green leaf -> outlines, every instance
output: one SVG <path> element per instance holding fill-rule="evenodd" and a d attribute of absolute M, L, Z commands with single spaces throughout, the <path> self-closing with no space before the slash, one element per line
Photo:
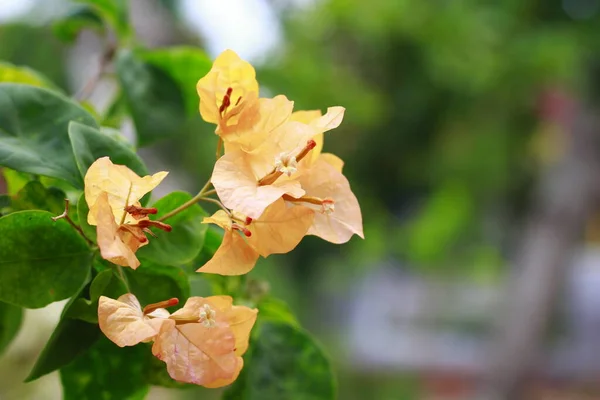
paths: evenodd
<path fill-rule="evenodd" d="M 15 196 L 13 196 L 11 204 L 14 211 L 29 210 L 43 210 L 51 212 L 54 215 L 59 215 L 64 211 L 65 205 L 65 193 L 61 190 L 57 188 L 46 188 L 44 185 L 37 181 L 31 181 L 26 184 Z"/>
<path fill-rule="evenodd" d="M 208 73 L 212 66 L 212 61 L 201 49 L 187 46 L 179 46 L 162 49 L 145 51 L 141 53 L 141 57 L 148 62 L 158 67 L 170 75 L 178 84 L 185 98 L 186 110 L 189 116 L 197 116 L 199 112 L 199 98 L 196 89 L 196 85 L 199 79 Z"/>
<path fill-rule="evenodd" d="M 78 222 L 84 234 L 91 240 L 95 243 L 97 235 L 96 226 L 89 225 L 87 221 L 87 217 L 89 212 L 89 208 L 87 203 L 85 199 L 85 195 L 86 194 L 82 193 L 79 198 L 77 205 Z"/>
<path fill-rule="evenodd" d="M 137 133 L 137 143 L 139 147 L 145 146 L 176 133 L 180 130 L 185 121 L 185 104 L 182 92 L 176 82 L 166 73 L 160 69 L 144 61 L 131 51 L 123 50 L 118 54 L 116 62 L 116 71 L 133 118 Z"/>
<path fill-rule="evenodd" d="M 92 253 L 85 240 L 65 220 L 51 221 L 52 214 L 45 211 L 19 211 L 0 218 L 0 301 L 28 308 L 39 308 L 56 301 L 70 297 L 78 291 L 90 272 Z"/>
<path fill-rule="evenodd" d="M 114 269 L 107 269 L 98 273 L 90 284 L 88 297 L 81 296 L 73 301 L 69 309 L 65 311 L 65 316 L 74 319 L 79 319 L 94 324 L 98 324 L 98 299 L 103 295 L 115 299 L 127 292 L 123 283 L 114 274 Z"/>
<path fill-rule="evenodd" d="M 45 346 L 28 376 L 24 382 L 29 382 L 58 369 L 70 363 L 78 356 L 91 347 L 98 339 L 101 335 L 98 325 L 94 323 L 89 323 L 79 319 L 75 319 L 70 317 L 73 308 L 79 300 L 85 297 L 89 291 L 90 284 L 86 284 L 67 304 L 64 309 L 59 322 Z"/>
<path fill-rule="evenodd" d="M 268 296 L 260 300 L 260 301 L 257 305 L 259 312 L 258 317 L 263 321 L 267 321 L 282 322 L 300 329 L 300 326 L 295 316 L 287 304 L 283 300 Z"/>
<path fill-rule="evenodd" d="M 159 264 L 177 266 L 193 261 L 198 255 L 203 247 L 207 225 L 202 223 L 203 218 L 208 214 L 199 206 L 195 204 L 165 221 L 172 226 L 172 232 L 155 231 L 158 237 L 150 240 L 148 245 L 141 248 L 137 253 L 140 258 L 151 260 Z M 159 211 L 153 219 L 157 219 L 193 198 L 190 194 L 183 192 L 173 192 L 159 200 L 152 205 Z"/>
<path fill-rule="evenodd" d="M 101 34 L 104 33 L 104 26 L 101 18 L 98 13 L 89 7 L 83 6 L 79 6 L 72 10 L 69 14 L 55 22 L 53 25 L 53 33 L 61 40 L 67 43 L 71 43 L 75 41 L 80 32 L 85 29 L 91 29 Z"/>
<path fill-rule="evenodd" d="M 39 87 L 43 87 L 57 91 L 60 91 L 57 86 L 52 83 L 48 78 L 30 68 L 23 66 L 18 66 L 5 62 L 0 62 L 0 82 L 26 84 Z"/>
<path fill-rule="evenodd" d="M 29 174 L 17 171 L 7 168 L 3 168 L 2 173 L 6 182 L 7 188 L 7 193 L 12 196 L 22 189 L 33 177 Z"/>
<path fill-rule="evenodd" d="M 0 83 L 0 165 L 19 171 L 58 178 L 66 181 L 77 188 L 83 188 L 82 179 L 73 156 L 67 128 L 70 121 L 77 121 L 90 126 L 97 126 L 91 115 L 79 106 L 62 96 L 49 90 L 26 85 Z"/>
<path fill-rule="evenodd" d="M 69 123 L 68 132 L 72 146 L 73 151 L 81 176 L 84 177 L 90 165 L 100 157 L 108 156 L 114 164 L 123 165 L 128 167 L 139 175 L 144 176 L 148 174 L 147 169 L 143 162 L 131 148 L 124 143 L 95 128 L 84 125 L 76 122 Z"/>
<path fill-rule="evenodd" d="M 11 342 L 18 332 L 21 325 L 23 314 L 22 308 L 0 302 L 0 356 Z"/>
<path fill-rule="evenodd" d="M 131 30 L 128 19 L 128 6 L 129 2 L 126 0 L 76 0 L 80 3 L 87 4 L 94 10 L 109 24 L 113 27 L 118 38 L 126 41 L 131 35 Z"/>
<path fill-rule="evenodd" d="M 250 345 L 249 351 L 245 358 L 245 365 L 239 377 L 226 391 L 223 396 L 223 400 L 277 400 L 282 399 L 305 400 L 333 400 L 336 396 L 335 381 L 331 366 L 321 349 L 307 333 L 286 323 L 264 322 L 256 327 Z"/>
<path fill-rule="evenodd" d="M 190 290 L 189 279 L 182 269 L 177 267 L 158 265 L 151 262 L 145 261 L 135 271 L 129 268 L 124 269 L 129 285 L 131 292 L 134 293 L 142 305 L 145 305 L 174 298 L 178 298 L 182 305 L 189 296 Z"/>
<path fill-rule="evenodd" d="M 103 336 L 91 349 L 76 359 L 72 363 L 61 369 L 60 373 L 63 390 L 64 400 L 124 400 L 143 399 L 150 388 L 146 382 L 146 366 L 149 355 L 147 346 L 142 345 L 120 348 Z"/>
<path fill-rule="evenodd" d="M 218 230 L 210 225 L 206 230 L 204 244 L 201 251 L 198 255 L 194 261 L 194 264 L 197 265 L 196 269 L 203 265 L 212 258 L 216 251 L 222 243 L 223 237 L 223 232 Z M 212 274 L 203 274 L 206 275 L 214 275 Z"/>
<path fill-rule="evenodd" d="M 122 124 L 123 120 L 128 116 L 128 112 L 127 101 L 121 90 L 115 97 L 105 113 L 104 117 L 102 121 L 102 125 L 106 127 L 119 128 Z"/>

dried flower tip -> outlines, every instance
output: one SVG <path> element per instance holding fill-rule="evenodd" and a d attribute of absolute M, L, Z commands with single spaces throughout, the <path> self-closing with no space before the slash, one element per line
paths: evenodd
<path fill-rule="evenodd" d="M 245 221 L 245 225 L 250 225 L 252 223 L 253 219 L 254 218 L 248 217 L 246 217 Z"/>
<path fill-rule="evenodd" d="M 310 151 L 316 147 L 316 141 L 312 139 L 310 139 L 309 141 L 308 139 L 306 146 L 300 151 L 296 157 L 296 159 L 298 162 L 302 160 Z"/>
<path fill-rule="evenodd" d="M 130 205 L 130 206 L 125 207 L 125 211 L 129 214 L 134 218 L 137 219 L 141 219 L 151 214 L 157 214 L 158 210 L 155 208 L 147 208 L 139 207 L 134 205 Z"/>

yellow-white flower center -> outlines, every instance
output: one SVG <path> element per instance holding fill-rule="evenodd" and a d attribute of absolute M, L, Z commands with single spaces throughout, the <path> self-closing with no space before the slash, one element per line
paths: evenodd
<path fill-rule="evenodd" d="M 335 205 L 334 201 L 330 200 L 324 200 L 322 204 L 322 213 L 327 214 L 327 215 L 332 214 L 335 210 Z"/>
<path fill-rule="evenodd" d="M 289 177 L 290 176 L 297 171 L 297 161 L 295 156 L 287 157 L 286 153 L 282 153 L 276 157 L 275 162 L 275 167 L 276 171 L 285 174 Z"/>
<path fill-rule="evenodd" d="M 215 320 L 216 312 L 207 304 L 206 304 L 200 309 L 199 318 L 199 322 L 203 324 L 205 325 L 203 326 L 210 327 L 215 326 L 216 322 Z"/>

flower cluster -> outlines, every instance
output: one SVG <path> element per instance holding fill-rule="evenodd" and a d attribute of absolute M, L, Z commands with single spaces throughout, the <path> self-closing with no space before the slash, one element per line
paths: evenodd
<path fill-rule="evenodd" d="M 210 72 L 198 82 L 197 89 L 200 99 L 200 111 L 204 120 L 217 125 L 215 132 L 224 146 L 224 155 L 217 160 L 211 179 L 217 194 L 225 208 L 206 220 L 225 229 L 225 236 L 222 244 L 212 259 L 197 271 L 230 275 L 244 274 L 252 269 L 258 257 L 290 252 L 305 235 L 315 235 L 334 243 L 345 243 L 354 233 L 363 238 L 362 219 L 359 204 L 342 172 L 343 161 L 333 154 L 322 153 L 324 133 L 339 126 L 345 111 L 343 107 L 331 107 L 324 116 L 318 111 L 293 111 L 293 102 L 281 95 L 270 98 L 259 98 L 254 68 L 228 49 L 217 58 Z"/>
<path fill-rule="evenodd" d="M 307 235 L 315 235 L 334 243 L 346 243 L 355 233 L 363 238 L 362 219 L 359 204 L 342 172 L 343 160 L 332 154 L 322 153 L 324 133 L 339 126 L 345 111 L 342 107 L 330 107 L 325 115 L 318 111 L 293 111 L 293 102 L 282 95 L 260 99 L 254 68 L 229 49 L 218 57 L 209 73 L 197 83 L 201 115 L 207 122 L 214 123 L 219 140 L 216 163 L 210 180 L 198 194 L 188 202 L 154 220 L 149 218 L 158 209 L 142 207 L 140 200 L 166 177 L 166 171 L 142 178 L 125 166 L 113 164 L 108 157 L 99 158 L 90 166 L 85 177 L 85 198 L 90 210 L 86 220 L 97 227 L 97 243 L 103 258 L 117 265 L 135 269 L 141 264 L 134 253 L 148 242 L 147 234 L 153 235 L 150 226 L 169 232 L 172 228 L 163 221 L 201 200 L 217 203 L 222 209 L 202 221 L 220 226 L 225 232 L 221 245 L 210 260 L 197 271 L 225 275 L 241 275 L 250 271 L 260 256 L 290 252 Z M 248 345 L 248 337 L 256 319 L 257 310 L 233 305 L 230 296 L 190 297 L 182 309 L 171 314 L 164 308 L 178 304 L 177 298 L 142 307 L 134 295 L 129 293 L 115 299 L 100 297 L 98 313 L 100 328 L 108 338 L 119 346 L 131 346 L 141 342 L 153 341 L 152 353 L 166 363 L 172 379 L 212 387 L 224 386 L 236 379 L 243 365 L 241 357 Z M 220 199 L 208 198 L 210 193 L 216 193 Z"/>
<path fill-rule="evenodd" d="M 100 328 L 107 337 L 120 347 L 136 345 L 141 342 L 153 342 L 152 353 L 167 364 L 167 370 L 173 379 L 213 388 L 228 385 L 236 379 L 243 365 L 242 356 L 248 348 L 249 335 L 257 317 L 257 310 L 242 306 L 233 306 L 231 296 L 190 297 L 182 308 L 171 315 L 165 308 L 178 304 L 178 298 L 148 305 L 142 309 L 138 299 L 132 294 L 128 293 L 115 300 L 102 296 L 99 300 L 98 316 Z"/>

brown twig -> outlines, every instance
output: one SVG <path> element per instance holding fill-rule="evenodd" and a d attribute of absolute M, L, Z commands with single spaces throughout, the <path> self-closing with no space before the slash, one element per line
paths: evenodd
<path fill-rule="evenodd" d="M 68 199 L 65 199 L 65 209 L 62 214 L 59 215 L 51 218 L 54 222 L 60 219 L 65 219 L 88 243 L 88 244 L 92 245 L 95 243 L 87 237 L 83 231 L 81 227 L 74 223 L 68 214 L 69 210 L 70 203 Z"/>

